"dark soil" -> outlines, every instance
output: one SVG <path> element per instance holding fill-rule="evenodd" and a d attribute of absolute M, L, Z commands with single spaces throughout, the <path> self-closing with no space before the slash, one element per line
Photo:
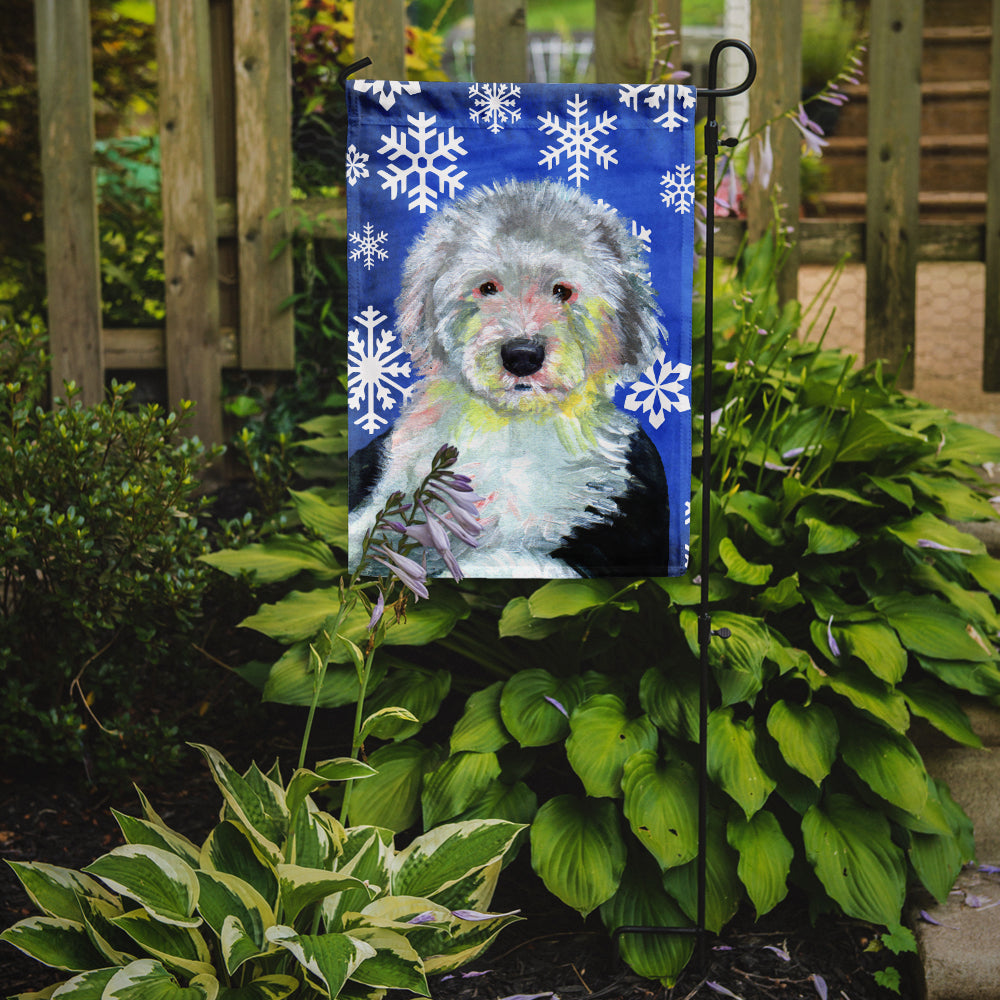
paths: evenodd
<path fill-rule="evenodd" d="M 698 970 L 696 959 L 672 990 L 634 975 L 616 956 L 595 915 L 585 923 L 546 893 L 522 856 L 503 874 L 493 908 L 503 911 L 520 908 L 525 920 L 504 931 L 489 951 L 469 968 L 447 978 L 431 977 L 434 1000 L 496 1000 L 511 996 L 640 1000 L 684 1000 L 735 995 L 746 1000 L 787 1000 L 827 996 L 833 1000 L 887 1000 L 891 995 L 875 984 L 873 973 L 893 964 L 903 973 L 902 997 L 917 995 L 903 962 L 886 953 L 866 950 L 873 940 L 872 929 L 858 922 L 823 917 L 813 928 L 801 901 L 786 902 L 756 926 L 750 914 L 741 914 L 720 937 L 705 941 L 706 968 Z M 139 815 L 135 794 L 103 795 L 54 775 L 29 781 L 12 774 L 0 779 L 0 859 L 36 860 L 78 869 L 123 841 L 110 808 Z M 149 794 L 154 806 L 168 824 L 196 840 L 205 836 L 217 817 L 220 798 L 199 756 L 191 752 L 191 769 Z M 64 977 L 0 943 L 0 995 L 41 988 Z M 0 928 L 33 914 L 32 907 L 8 866 L 0 866 Z M 236 763 L 247 761 L 246 745 L 219 739 L 219 747 Z M 271 720 L 279 734 L 274 741 L 291 748 L 291 731 L 286 719 Z"/>

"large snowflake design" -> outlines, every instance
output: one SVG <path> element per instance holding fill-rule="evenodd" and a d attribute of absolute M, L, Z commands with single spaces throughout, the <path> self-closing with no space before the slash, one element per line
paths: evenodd
<path fill-rule="evenodd" d="M 469 95 L 473 102 L 470 108 L 470 118 L 478 124 L 486 124 L 490 132 L 497 134 L 503 130 L 505 123 L 520 121 L 521 111 L 516 106 L 516 102 L 520 95 L 520 87 L 514 84 L 484 84 L 470 84 Z"/>
<path fill-rule="evenodd" d="M 359 179 L 367 178 L 369 174 L 367 165 L 370 154 L 359 152 L 353 143 L 347 147 L 346 162 L 346 179 L 351 186 L 356 185 Z"/>
<path fill-rule="evenodd" d="M 350 260 L 356 260 L 363 259 L 365 269 L 370 269 L 374 266 L 375 260 L 386 260 L 389 252 L 381 246 L 388 239 L 388 234 L 382 231 L 375 235 L 373 224 L 369 222 L 363 225 L 363 235 L 356 232 L 349 233 L 349 242 L 355 244 L 354 248 L 350 250 Z"/>
<path fill-rule="evenodd" d="M 654 429 L 658 429 L 663 423 L 668 413 L 675 410 L 681 412 L 690 410 L 690 399 L 684 383 L 691 375 L 691 365 L 668 362 L 662 349 L 653 362 L 629 388 L 629 392 L 623 403 L 625 410 L 632 412 L 641 411 Z"/>
<path fill-rule="evenodd" d="M 663 175 L 659 185 L 665 189 L 660 192 L 663 202 L 669 207 L 673 207 L 675 212 L 683 214 L 690 212 L 693 205 L 695 192 L 695 179 L 691 166 L 687 164 L 677 164 L 673 171 L 669 171 Z"/>
<path fill-rule="evenodd" d="M 373 98 L 377 96 L 379 103 L 383 109 L 390 110 L 395 104 L 397 95 L 404 94 L 412 95 L 420 93 L 420 82 L 409 82 L 374 80 L 353 81 L 354 90 L 361 93 L 370 93 Z"/>
<path fill-rule="evenodd" d="M 408 210 L 418 209 L 421 214 L 437 209 L 437 195 L 446 192 L 453 199 L 456 191 L 463 188 L 462 180 L 466 175 L 466 171 L 456 171 L 455 164 L 457 157 L 467 155 L 462 137 L 456 137 L 454 127 L 450 127 L 445 135 L 435 127 L 436 115 L 427 116 L 422 110 L 417 116 L 406 115 L 410 126 L 406 131 L 391 126 L 390 134 L 381 136 L 383 143 L 378 153 L 389 153 L 389 169 L 377 171 L 384 180 L 381 188 L 389 190 L 393 201 L 398 195 L 410 192 Z M 430 177 L 436 178 L 437 191 L 427 182 Z M 394 161 L 405 157 L 408 163 L 402 167 Z M 409 146 L 409 137 L 415 140 L 415 149 Z M 440 163 L 441 159 L 449 161 L 447 165 Z M 436 139 L 436 147 L 428 146 Z"/>
<path fill-rule="evenodd" d="M 376 411 L 376 405 L 385 411 L 394 409 L 399 399 L 406 400 L 412 393 L 412 386 L 404 386 L 400 381 L 411 376 L 411 364 L 401 346 L 393 346 L 397 339 L 392 330 L 379 328 L 388 317 L 370 305 L 353 319 L 364 329 L 348 328 L 348 404 L 350 410 L 364 410 L 354 423 L 372 436 L 389 424 L 388 418 Z"/>
<path fill-rule="evenodd" d="M 630 85 L 626 84 L 619 87 L 619 102 L 638 112 L 638 98 L 643 95 L 643 104 L 658 110 L 666 99 L 666 110 L 658 117 L 654 121 L 669 131 L 673 131 L 689 121 L 688 117 L 682 114 L 678 108 L 689 110 L 696 108 L 696 90 L 690 87 L 671 85 Z"/>
<path fill-rule="evenodd" d="M 597 138 L 616 130 L 617 116 L 603 113 L 591 122 L 584 120 L 587 113 L 587 101 L 577 94 L 571 99 L 567 99 L 567 116 L 565 122 L 550 112 L 538 117 L 540 130 L 548 135 L 558 136 L 558 145 L 550 145 L 541 149 L 542 157 L 538 162 L 550 171 L 561 162 L 565 152 L 569 178 L 579 188 L 582 182 L 589 179 L 589 168 L 586 162 L 593 156 L 598 166 L 608 169 L 610 164 L 618 162 L 615 156 L 618 150 L 606 145 L 598 145 Z"/>

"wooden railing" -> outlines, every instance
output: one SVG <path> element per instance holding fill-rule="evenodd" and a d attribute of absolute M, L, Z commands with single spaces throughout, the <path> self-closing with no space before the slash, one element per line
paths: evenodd
<path fill-rule="evenodd" d="M 157 0 L 166 287 L 166 327 L 158 330 L 106 330 L 101 325 L 87 0 L 36 0 L 51 348 L 54 386 L 73 378 L 89 402 L 100 398 L 108 368 L 166 368 L 169 401 L 188 398 L 198 402 L 196 432 L 207 441 L 222 440 L 221 368 L 280 370 L 293 365 L 292 315 L 281 306 L 292 290 L 291 257 L 286 244 L 295 215 L 308 217 L 314 237 L 345 239 L 344 204 L 315 200 L 288 211 L 291 195 L 289 0 Z M 867 267 L 866 356 L 904 364 L 903 384 L 912 384 L 917 261 L 985 261 L 987 269 L 983 380 L 985 390 L 1000 391 L 1000 157 L 1000 0 L 993 1 L 989 143 L 990 163 L 985 223 L 920 222 L 918 214 L 921 0 L 870 0 L 867 214 L 864 221 L 798 219 L 800 135 L 789 121 L 777 121 L 772 131 L 776 165 L 767 188 L 748 192 L 746 220 L 723 220 L 716 246 L 720 255 L 732 254 L 745 229 L 758 236 L 773 218 L 773 202 L 785 205 L 783 222 L 798 238 L 780 281 L 783 296 L 794 296 L 800 262 L 835 262 L 847 253 Z M 760 73 L 750 93 L 750 132 L 799 102 L 802 0 L 753 0 L 751 31 Z M 681 25 L 681 0 L 595 0 L 594 63 L 598 82 L 640 82 L 649 71 L 651 17 Z M 483 83 L 526 79 L 525 0 L 475 0 L 475 74 Z M 374 60 L 369 75 L 385 79 L 405 77 L 405 0 L 357 0 L 355 51 Z"/>

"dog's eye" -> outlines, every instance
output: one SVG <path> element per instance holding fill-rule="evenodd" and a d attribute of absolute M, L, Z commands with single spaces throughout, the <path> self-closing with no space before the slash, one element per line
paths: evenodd
<path fill-rule="evenodd" d="M 490 296 L 495 295 L 501 290 L 495 281 L 486 281 L 479 286 L 478 291 L 483 296 Z"/>
<path fill-rule="evenodd" d="M 553 296 L 562 302 L 567 302 L 573 297 L 573 290 L 571 286 L 561 282 L 554 284 L 552 291 Z"/>

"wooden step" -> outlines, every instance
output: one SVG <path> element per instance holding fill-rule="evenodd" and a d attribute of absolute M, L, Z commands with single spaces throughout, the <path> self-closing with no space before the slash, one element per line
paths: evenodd
<path fill-rule="evenodd" d="M 919 211 L 921 219 L 928 220 L 946 219 L 950 221 L 959 221 L 980 223 L 985 219 L 986 192 L 936 192 L 922 191 L 919 195 Z M 819 196 L 815 199 L 826 217 L 847 219 L 864 220 L 866 215 L 867 197 L 863 191 L 848 192 L 830 192 Z"/>
<path fill-rule="evenodd" d="M 962 80 L 988 80 L 990 75 L 990 51 L 992 31 L 989 25 L 964 26 L 942 26 L 925 28 L 923 35 L 923 53 L 921 63 L 921 78 L 926 83 Z"/>

